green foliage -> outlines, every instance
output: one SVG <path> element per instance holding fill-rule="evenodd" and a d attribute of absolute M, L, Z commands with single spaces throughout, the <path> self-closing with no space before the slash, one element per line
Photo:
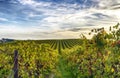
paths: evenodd
<path fill-rule="evenodd" d="M 112 27 L 112 25 L 109 29 L 109 32 L 106 32 L 104 28 L 94 29 L 89 33 L 89 35 L 94 33 L 94 35 L 91 39 L 87 39 L 82 33 L 81 35 L 81 39 L 75 39 L 55 40 L 32 40 L 20 41 L 16 41 L 8 43 L 4 43 L 0 44 L 0 78 L 13 77 L 13 70 L 12 72 L 14 61 L 14 51 L 16 48 L 19 52 L 18 60 L 19 62 L 19 77 L 24 78 L 119 78 L 120 76 L 120 33 L 119 22 L 118 24 Z"/>

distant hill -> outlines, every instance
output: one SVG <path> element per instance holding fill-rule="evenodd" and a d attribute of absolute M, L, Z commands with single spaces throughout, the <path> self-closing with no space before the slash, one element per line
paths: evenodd
<path fill-rule="evenodd" d="M 0 41 L 0 43 L 4 43 L 14 41 L 14 39 L 2 38 Z"/>

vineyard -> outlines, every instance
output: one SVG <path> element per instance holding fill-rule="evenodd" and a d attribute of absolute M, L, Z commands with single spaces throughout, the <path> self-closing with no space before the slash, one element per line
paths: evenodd
<path fill-rule="evenodd" d="M 92 38 L 88 39 L 83 35 L 82 34 L 80 39 L 68 39 L 48 40 L 16 40 L 11 42 L 3 43 L 0 44 L 0 78 L 13 78 L 14 72 L 13 73 L 14 55 L 14 50 L 18 50 L 18 61 L 19 67 L 18 72 L 19 78 L 120 78 L 120 33 L 119 24 L 116 25 L 112 27 L 110 27 L 109 32 L 106 32 L 104 28 L 95 29 L 91 30 L 89 34 L 94 34 Z"/>

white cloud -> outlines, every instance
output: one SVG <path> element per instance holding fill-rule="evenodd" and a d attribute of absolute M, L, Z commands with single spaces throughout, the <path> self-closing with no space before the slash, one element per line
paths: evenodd
<path fill-rule="evenodd" d="M 35 3 L 35 1 L 31 0 L 18 0 L 20 3 L 24 5 L 29 4 L 31 5 Z"/>
<path fill-rule="evenodd" d="M 100 9 L 109 9 L 114 6 L 118 6 L 116 5 L 120 4 L 120 0 L 91 0 L 91 1 L 99 3 L 96 5 L 98 5 Z"/>
<path fill-rule="evenodd" d="M 0 21 L 7 21 L 9 20 L 5 18 L 1 18 L 0 16 Z"/>
<path fill-rule="evenodd" d="M 26 5 L 27 5 L 34 7 L 39 7 L 40 6 L 41 7 L 50 6 L 50 3 L 46 2 L 39 2 L 32 0 L 18 0 L 21 4 Z"/>

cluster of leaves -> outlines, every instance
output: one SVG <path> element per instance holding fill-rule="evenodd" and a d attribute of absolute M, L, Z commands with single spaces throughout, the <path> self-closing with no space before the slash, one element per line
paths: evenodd
<path fill-rule="evenodd" d="M 33 41 L 16 41 L 16 42 L 1 44 L 0 47 L 0 53 L 1 51 L 0 57 L 1 61 L 0 59 L 0 77 L 5 78 L 10 76 L 14 74 L 12 71 L 14 63 L 14 51 L 16 48 L 19 52 L 18 58 L 19 64 L 19 77 L 22 78 L 30 78 L 30 77 L 34 78 L 41 77 L 39 78 L 44 78 L 48 76 L 48 74 L 54 72 L 54 70 L 56 67 L 57 60 L 58 54 L 59 53 L 55 50 L 51 49 L 49 45 L 47 44 L 38 44 Z"/>
<path fill-rule="evenodd" d="M 120 30 L 119 28 L 119 24 L 116 25 L 110 28 L 110 31 L 108 32 L 106 32 L 104 28 L 96 29 L 91 30 L 90 34 L 93 33 L 95 33 L 91 40 L 86 39 L 85 36 L 81 38 L 84 38 L 84 42 L 83 45 L 76 47 L 73 48 L 68 50 L 63 51 L 64 54 L 62 56 L 58 67 L 60 72 L 62 71 L 62 73 L 59 73 L 59 77 L 57 78 L 68 78 L 66 77 L 73 78 L 119 78 L 120 76 L 120 38 L 119 34 Z M 61 66 L 61 62 L 63 63 Z M 64 55 L 65 54 L 67 55 Z M 65 65 L 67 66 L 64 66 Z"/>

